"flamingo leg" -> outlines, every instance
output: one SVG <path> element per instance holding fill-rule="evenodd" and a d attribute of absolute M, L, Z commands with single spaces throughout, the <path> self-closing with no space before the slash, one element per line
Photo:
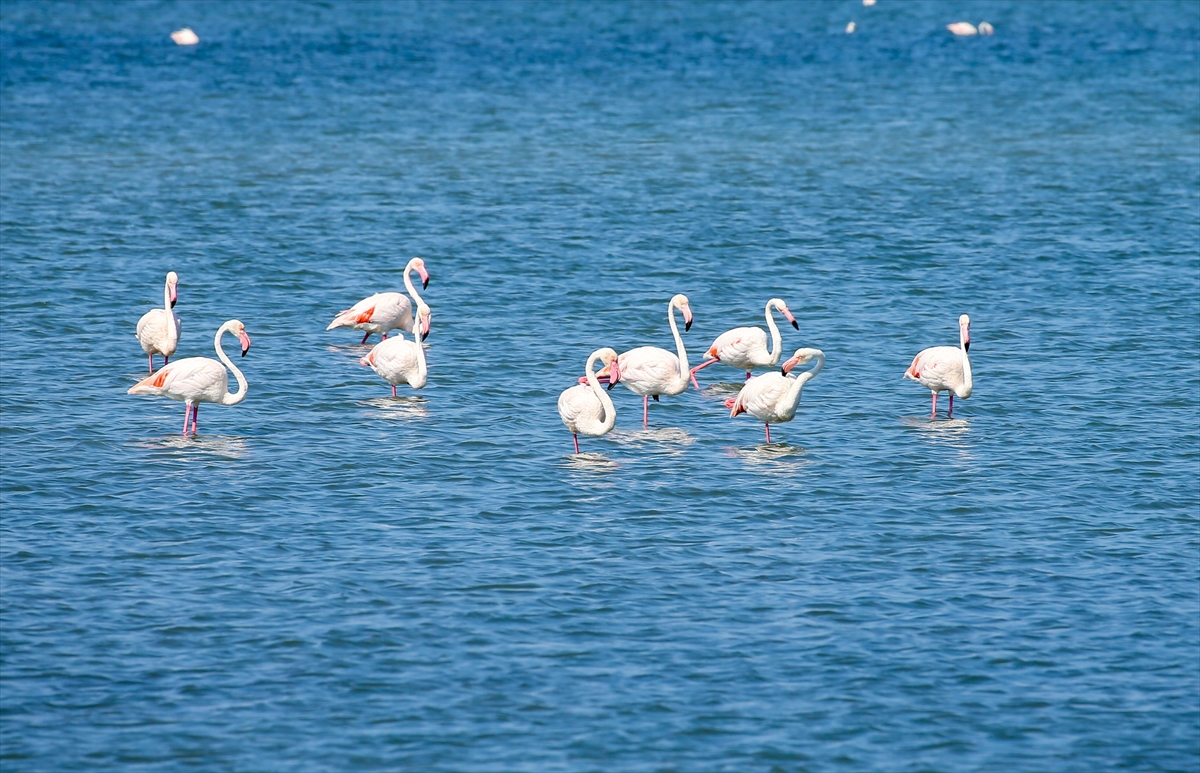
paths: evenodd
<path fill-rule="evenodd" d="M 386 333 L 383 333 L 381 334 L 382 340 L 387 340 L 387 335 Z"/>
<path fill-rule="evenodd" d="M 153 354 L 149 354 L 151 355 L 148 355 L 149 361 L 149 372 L 152 373 L 154 372 L 153 363 Z"/>
<path fill-rule="evenodd" d="M 579 449 L 577 435 L 576 433 L 572 433 L 574 445 L 574 450 L 575 454 L 579 454 Z"/>
<path fill-rule="evenodd" d="M 953 406 L 953 399 L 954 395 L 952 391 L 949 394 L 949 404 L 947 418 L 952 418 Z"/>
<path fill-rule="evenodd" d="M 648 408 L 649 396 L 644 394 L 643 399 L 644 406 L 643 417 L 643 428 L 648 430 Z"/>
<path fill-rule="evenodd" d="M 766 432 L 766 439 L 767 445 L 771 443 L 769 427 L 769 424 L 765 423 L 764 424 Z"/>
<path fill-rule="evenodd" d="M 366 333 L 360 343 L 365 345 L 369 337 L 370 333 Z"/>
<path fill-rule="evenodd" d="M 689 372 L 692 384 L 696 389 L 700 389 L 698 382 L 695 376 L 696 372 L 706 367 L 719 361 L 720 360 L 714 358 L 709 360 L 694 367 Z"/>
<path fill-rule="evenodd" d="M 393 384 L 391 387 L 392 395 L 393 397 L 397 397 L 396 386 Z"/>
<path fill-rule="evenodd" d="M 937 405 L 937 401 L 938 395 L 936 391 L 932 391 L 932 405 L 931 420 L 936 418 Z"/>
<path fill-rule="evenodd" d="M 185 420 L 183 428 L 183 436 L 187 437 L 188 434 L 189 422 L 191 411 L 191 407 L 185 403 Z"/>
<path fill-rule="evenodd" d="M 169 365 L 169 356 L 165 355 L 164 356 L 164 368 L 168 363 Z"/>
<path fill-rule="evenodd" d="M 752 372 L 747 370 L 745 378 L 746 381 L 750 380 L 752 376 Z"/>
<path fill-rule="evenodd" d="M 192 420 L 191 427 L 193 436 L 197 435 L 198 425 L 198 403 L 195 403 L 192 408 Z"/>

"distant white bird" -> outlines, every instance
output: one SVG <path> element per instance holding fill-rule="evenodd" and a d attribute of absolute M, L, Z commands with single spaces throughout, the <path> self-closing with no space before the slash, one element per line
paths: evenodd
<path fill-rule="evenodd" d="M 643 426 L 648 429 L 648 401 L 652 395 L 657 402 L 659 395 L 679 395 L 688 389 L 690 375 L 686 351 L 675 321 L 673 313 L 676 308 L 680 310 L 685 322 L 685 331 L 690 330 L 693 320 L 688 299 L 684 294 L 676 294 L 668 303 L 668 316 L 669 324 L 677 349 L 677 355 L 657 347 L 643 346 L 619 354 L 619 366 L 622 383 L 633 392 L 643 396 Z"/>
<path fill-rule="evenodd" d="M 766 442 L 770 443 L 770 424 L 790 421 L 794 418 L 801 396 L 802 387 L 822 370 L 825 360 L 823 352 L 817 349 L 801 348 L 781 366 L 781 372 L 771 372 L 753 378 L 745 384 L 737 396 L 726 401 L 725 406 L 731 409 L 730 418 L 746 411 L 763 422 L 766 429 Z M 815 358 L 818 362 L 813 368 L 800 374 L 795 378 L 790 378 L 786 375 L 797 365 L 806 364 Z"/>
<path fill-rule="evenodd" d="M 962 21 L 964 22 L 958 22 L 947 25 L 947 29 L 954 34 L 958 36 L 967 36 L 976 35 L 978 31 L 976 27 L 968 22 Z"/>
<path fill-rule="evenodd" d="M 214 344 L 220 362 L 204 357 L 188 357 L 167 365 L 129 389 L 128 394 L 163 396 L 173 400 L 185 402 L 185 420 L 183 434 L 187 437 L 190 417 L 192 435 L 197 431 L 198 406 L 200 402 L 210 402 L 228 406 L 237 405 L 246 398 L 248 385 L 244 376 L 225 354 L 221 346 L 221 337 L 227 332 L 237 335 L 241 345 L 241 353 L 243 358 L 252 344 L 242 322 L 234 319 L 223 324 L 216 333 Z M 232 394 L 228 392 L 228 379 L 226 367 L 233 372 L 239 386 L 239 392 Z"/>
<path fill-rule="evenodd" d="M 414 389 L 421 389 L 427 384 L 427 367 L 422 340 L 428 332 L 431 318 L 430 308 L 422 302 L 418 305 L 417 312 L 418 322 L 413 326 L 414 341 L 407 341 L 399 334 L 394 338 L 385 340 L 375 346 L 369 354 L 360 359 L 361 364 L 370 367 L 391 386 L 392 396 L 397 397 L 396 386 L 400 384 L 407 384 Z"/>
<path fill-rule="evenodd" d="M 615 427 L 616 414 L 615 406 L 605 390 L 601 386 L 593 368 L 597 360 L 603 361 L 608 371 L 609 389 L 620 381 L 621 375 L 617 352 L 610 348 L 603 348 L 595 351 L 590 355 L 585 366 L 587 383 L 570 387 L 561 393 L 558 400 L 558 412 L 564 424 L 573 435 L 575 454 L 579 453 L 578 434 L 596 437 L 605 435 Z"/>
<path fill-rule="evenodd" d="M 853 34 L 856 30 L 856 23 L 852 21 L 846 25 L 845 32 L 848 34 Z"/>
<path fill-rule="evenodd" d="M 365 332 L 361 343 L 365 344 L 371 334 L 380 334 L 386 341 L 388 331 L 394 329 L 412 332 L 415 318 L 412 309 L 423 301 L 411 281 L 410 273 L 415 270 L 422 277 L 423 289 L 428 287 L 430 276 L 421 257 L 413 257 L 404 268 L 403 281 L 412 301 L 399 292 L 378 293 L 363 299 L 350 308 L 339 312 L 328 326 L 327 330 L 342 327 L 351 327 Z"/>
<path fill-rule="evenodd" d="M 862 0 L 863 6 L 867 7 L 871 7 L 876 4 L 877 0 Z"/>
<path fill-rule="evenodd" d="M 982 35 L 994 35 L 994 29 L 992 25 L 985 21 L 979 24 L 978 29 L 978 33 Z"/>
<path fill-rule="evenodd" d="M 149 356 L 149 372 L 154 373 L 153 360 L 154 353 L 161 354 L 164 358 L 164 365 L 169 362 L 169 358 L 176 350 L 181 327 L 181 319 L 172 311 L 177 299 L 177 288 L 178 278 L 176 272 L 167 272 L 164 290 L 164 308 L 150 310 L 139 319 L 136 329 L 136 335 L 143 350 Z"/>
<path fill-rule="evenodd" d="M 178 45 L 185 46 L 198 44 L 199 40 L 197 34 L 189 28 L 184 27 L 170 34 L 170 38 Z"/>
<path fill-rule="evenodd" d="M 780 362 L 782 341 L 780 332 L 773 319 L 772 308 L 779 310 L 797 331 L 798 324 L 784 301 L 778 298 L 772 298 L 767 303 L 764 310 L 766 322 L 771 334 L 771 351 L 767 347 L 767 334 L 759 327 L 741 327 L 732 329 L 718 336 L 705 355 L 710 359 L 692 368 L 690 374 L 692 383 L 696 388 L 700 388 L 695 377 L 696 372 L 717 362 L 746 371 L 746 380 L 750 379 L 754 368 L 775 366 Z"/>
<path fill-rule="evenodd" d="M 972 374 L 968 356 L 970 341 L 970 317 L 964 314 L 959 317 L 960 347 L 942 346 L 928 348 L 918 353 L 902 377 L 914 380 L 932 391 L 932 406 L 931 419 L 936 417 L 938 392 L 947 390 L 950 394 L 947 418 L 952 418 L 954 396 L 964 399 L 970 397 L 973 389 Z"/>

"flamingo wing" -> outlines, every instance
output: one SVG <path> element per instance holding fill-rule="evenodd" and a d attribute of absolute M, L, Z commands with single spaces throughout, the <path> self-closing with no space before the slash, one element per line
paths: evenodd
<path fill-rule="evenodd" d="M 227 391 L 228 377 L 226 369 L 221 363 L 210 358 L 190 357 L 170 363 L 128 389 L 128 394 L 138 394 L 159 395 L 182 401 L 202 401 L 217 402 Z"/>
<path fill-rule="evenodd" d="M 727 331 L 716 339 L 709 351 L 710 356 L 715 356 L 724 364 L 747 369 L 762 364 L 769 359 L 766 334 L 761 328 L 751 327 L 742 327 Z"/>
<path fill-rule="evenodd" d="M 952 389 L 961 384 L 963 380 L 962 352 L 960 348 L 949 346 L 939 346 L 925 349 L 918 353 L 904 375 L 935 391 Z"/>
<path fill-rule="evenodd" d="M 780 415 L 777 407 L 781 399 L 788 391 L 790 379 L 777 372 L 771 372 L 752 378 L 743 386 L 731 407 L 733 411 L 731 417 L 746 411 L 762 421 L 772 421 Z"/>
<path fill-rule="evenodd" d="M 181 327 L 181 319 L 172 312 L 169 323 L 167 312 L 163 309 L 151 309 L 140 318 L 137 324 L 136 335 L 143 350 L 148 354 L 161 354 L 167 356 L 174 354 L 176 347 L 168 345 L 169 337 L 169 324 L 175 325 L 177 343 Z"/>
<path fill-rule="evenodd" d="M 621 354 L 618 360 L 622 383 L 637 391 L 636 387 L 645 388 L 665 387 L 680 376 L 679 362 L 676 355 L 658 347 L 639 347 Z"/>

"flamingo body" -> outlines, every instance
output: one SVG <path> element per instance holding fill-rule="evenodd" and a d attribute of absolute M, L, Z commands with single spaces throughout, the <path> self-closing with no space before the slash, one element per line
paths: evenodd
<path fill-rule="evenodd" d="M 557 405 L 560 418 L 573 436 L 575 453 L 579 453 L 578 435 L 597 437 L 607 434 L 615 425 L 616 413 L 614 404 L 605 390 L 601 389 L 598 379 L 592 369 L 597 360 L 603 360 L 609 372 L 609 388 L 623 377 L 617 353 L 612 348 L 602 348 L 592 353 L 586 364 L 586 374 L 587 384 L 576 385 L 565 390 L 559 396 Z"/>
<path fill-rule="evenodd" d="M 189 411 L 194 435 L 199 403 L 208 402 L 231 406 L 242 402 L 246 397 L 248 385 L 243 374 L 226 356 L 220 345 L 222 335 L 229 332 L 238 336 L 244 357 L 251 343 L 242 323 L 237 320 L 229 320 L 217 332 L 214 343 L 220 361 L 204 357 L 190 357 L 168 364 L 129 389 L 127 394 L 160 396 L 185 403 L 184 435 L 188 435 Z M 239 385 L 239 392 L 232 394 L 228 392 L 228 378 L 226 367 L 233 371 Z"/>
<path fill-rule="evenodd" d="M 169 358 L 176 350 L 181 328 L 181 320 L 173 311 L 173 307 L 177 300 L 177 289 L 178 277 L 174 271 L 167 273 L 164 291 L 164 308 L 155 308 L 145 313 L 139 320 L 136 327 L 136 336 L 143 351 L 149 356 L 149 372 L 153 372 L 153 356 L 158 353 L 164 357 L 164 364 L 169 363 Z"/>
<path fill-rule="evenodd" d="M 677 347 L 677 354 L 657 347 L 645 346 L 626 351 L 619 355 L 618 362 L 622 383 L 633 392 L 643 396 L 643 425 L 648 428 L 648 399 L 653 396 L 657 400 L 660 395 L 677 395 L 686 391 L 689 381 L 689 375 L 687 355 L 673 315 L 674 309 L 679 308 L 685 321 L 685 331 L 690 329 L 693 319 L 688 299 L 684 294 L 674 295 L 668 305 L 668 322 Z"/>
<path fill-rule="evenodd" d="M 430 308 L 422 302 L 418 308 L 419 323 L 417 323 L 413 342 L 399 337 L 385 340 L 375 346 L 369 354 L 360 359 L 361 364 L 372 368 L 373 371 L 391 385 L 392 395 L 396 397 L 396 385 L 407 384 L 415 389 L 422 389 L 427 384 L 427 365 L 423 347 L 419 339 L 429 331 Z"/>
<path fill-rule="evenodd" d="M 824 364 L 824 354 L 819 349 L 800 349 L 783 365 L 782 372 L 771 372 L 752 378 L 742 387 L 737 396 L 726 401 L 726 407 L 731 409 L 730 418 L 748 412 L 766 425 L 766 440 L 770 442 L 770 424 L 789 422 L 795 417 L 800 401 L 803 386 L 820 372 Z M 818 360 L 816 366 L 794 378 L 784 375 L 797 365 L 808 363 L 814 359 Z"/>
<path fill-rule="evenodd" d="M 428 285 L 429 275 L 421 258 L 412 258 L 404 269 L 403 280 L 407 291 L 412 299 L 398 292 L 377 293 L 361 300 L 350 308 L 339 312 L 328 326 L 327 330 L 343 327 L 349 327 L 364 332 L 363 343 L 373 334 L 380 334 L 385 340 L 389 331 L 398 330 L 412 333 L 415 321 L 414 304 L 420 305 L 422 300 L 411 280 L 410 273 L 415 270 L 421 276 L 424 288 Z"/>
<path fill-rule="evenodd" d="M 929 347 L 918 353 L 902 376 L 916 381 L 932 392 L 932 417 L 936 417 L 937 396 L 940 391 L 950 392 L 948 417 L 952 416 L 954 396 L 964 399 L 969 398 L 973 390 L 973 381 L 968 354 L 970 343 L 970 318 L 964 314 L 959 317 L 960 337 L 960 347 L 944 346 Z"/>
<path fill-rule="evenodd" d="M 752 369 L 778 365 L 781 354 L 782 338 L 771 313 L 773 308 L 779 310 L 796 330 L 798 324 L 783 299 L 773 298 L 765 305 L 765 318 L 770 332 L 772 349 L 768 349 L 768 339 L 766 331 L 756 327 L 741 327 L 730 330 L 718 336 L 706 353 L 710 359 L 691 369 L 691 376 L 694 386 L 700 388 L 694 377 L 696 372 L 717 362 L 746 371 L 746 378 L 750 379 Z"/>

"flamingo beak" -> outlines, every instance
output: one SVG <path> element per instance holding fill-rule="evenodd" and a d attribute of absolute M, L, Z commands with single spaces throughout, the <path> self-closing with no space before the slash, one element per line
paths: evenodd
<path fill-rule="evenodd" d="M 788 308 L 785 307 L 780 310 L 788 320 L 795 330 L 800 329 L 796 320 L 793 315 Z"/>
<path fill-rule="evenodd" d="M 785 376 L 789 375 L 790 370 L 794 368 L 798 363 L 798 359 L 796 357 L 792 357 L 783 363 L 781 370 L 782 374 Z"/>
<path fill-rule="evenodd" d="M 243 330 L 238 333 L 239 340 L 241 344 L 241 356 L 244 357 L 248 351 L 251 345 L 251 340 L 247 333 Z"/>
<path fill-rule="evenodd" d="M 172 308 L 176 305 L 177 299 L 177 284 L 170 284 L 170 304 Z"/>
<path fill-rule="evenodd" d="M 420 340 L 422 341 L 428 337 L 430 330 L 431 318 L 427 316 L 423 318 L 419 327 L 420 331 Z"/>
<path fill-rule="evenodd" d="M 422 279 L 422 288 L 427 289 L 428 284 L 430 280 L 430 276 L 427 270 L 423 266 L 419 266 L 417 270 Z"/>
<path fill-rule="evenodd" d="M 689 331 L 692 325 L 693 321 L 693 316 L 688 306 L 683 306 L 681 310 L 682 310 L 685 322 L 685 332 Z"/>
<path fill-rule="evenodd" d="M 619 382 L 621 376 L 618 361 L 613 360 L 608 368 L 610 372 L 609 375 L 609 383 L 607 389 L 611 390 L 615 384 Z"/>

